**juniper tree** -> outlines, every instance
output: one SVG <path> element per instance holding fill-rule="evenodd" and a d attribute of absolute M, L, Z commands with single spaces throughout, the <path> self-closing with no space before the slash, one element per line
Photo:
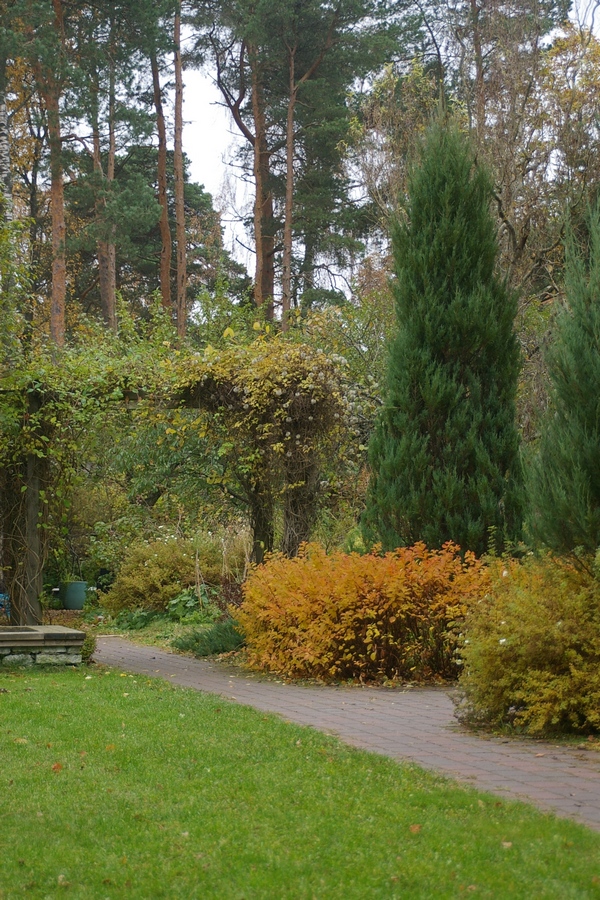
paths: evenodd
<path fill-rule="evenodd" d="M 589 245 L 587 254 L 578 249 L 571 234 L 567 242 L 565 287 L 568 305 L 557 318 L 555 341 L 547 357 L 552 391 L 543 427 L 538 452 L 530 471 L 531 515 L 534 535 L 554 549 L 566 553 L 580 548 L 585 553 L 594 553 L 600 545 L 600 355 L 600 210 L 589 215 Z"/>
<path fill-rule="evenodd" d="M 421 152 L 420 162 L 409 179 L 407 221 L 397 221 L 393 233 L 397 333 L 389 352 L 387 395 L 370 444 L 371 478 L 363 526 L 366 539 L 389 549 L 421 540 L 435 548 L 452 539 L 464 549 L 484 553 L 492 536 L 498 547 L 518 537 L 521 529 L 522 481 L 515 416 L 515 397 L 519 367 L 519 350 L 513 327 L 517 299 L 494 270 L 497 256 L 496 228 L 490 213 L 491 188 L 487 174 L 477 164 L 467 141 L 456 129 L 437 124 L 430 129 Z"/>

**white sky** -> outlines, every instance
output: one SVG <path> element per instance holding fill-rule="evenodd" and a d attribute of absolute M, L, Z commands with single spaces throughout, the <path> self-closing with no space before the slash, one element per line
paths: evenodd
<path fill-rule="evenodd" d="M 236 213 L 247 212 L 251 199 L 251 186 L 244 183 L 240 177 L 241 173 L 238 168 L 229 164 L 235 155 L 235 149 L 240 146 L 242 139 L 227 109 L 220 105 L 220 93 L 210 77 L 202 72 L 189 70 L 184 73 L 185 84 L 184 95 L 184 128 L 183 145 L 190 162 L 190 177 L 193 182 L 203 184 L 206 190 L 212 194 L 214 206 L 222 213 L 226 247 L 236 259 L 252 269 L 252 253 L 243 247 L 250 243 L 240 223 L 236 221 Z"/>

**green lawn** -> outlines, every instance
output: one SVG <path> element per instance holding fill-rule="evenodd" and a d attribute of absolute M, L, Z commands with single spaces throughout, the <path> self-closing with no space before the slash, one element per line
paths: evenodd
<path fill-rule="evenodd" d="M 97 669 L 0 676 L 0 724 L 0 898 L 144 898 L 189 898 L 307 900 L 392 898 L 433 900 L 470 895 L 497 898 L 600 898 L 600 835 L 570 822 L 539 814 L 526 805 L 510 804 L 388 760 L 348 748 L 333 739 L 226 701 L 162 683 Z"/>

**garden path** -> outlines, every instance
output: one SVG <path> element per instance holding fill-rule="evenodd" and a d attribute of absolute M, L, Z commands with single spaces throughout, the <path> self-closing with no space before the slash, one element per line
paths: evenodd
<path fill-rule="evenodd" d="M 473 734 L 462 729 L 455 720 L 451 691 L 439 688 L 388 688 L 345 686 L 293 685 L 263 679 L 217 661 L 199 660 L 136 644 L 119 637 L 99 637 L 95 660 L 99 663 L 167 680 L 179 685 L 221 695 L 230 700 L 280 715 L 287 720 L 310 726 L 339 737 L 348 744 L 402 761 L 409 761 L 506 798 L 527 800 L 543 809 L 578 820 L 600 831 L 600 752 L 581 745 L 570 746 Z"/>

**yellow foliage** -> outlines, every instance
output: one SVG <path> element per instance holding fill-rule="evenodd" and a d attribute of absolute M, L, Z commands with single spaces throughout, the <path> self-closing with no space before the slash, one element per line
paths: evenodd
<path fill-rule="evenodd" d="M 481 603 L 471 604 L 465 622 L 463 655 L 465 672 L 460 681 L 465 693 L 464 718 L 497 726 L 511 725 L 520 731 L 537 734 L 561 731 L 600 730 L 600 584 L 595 576 L 561 559 L 531 557 L 522 562 L 499 561 L 491 567 L 492 587 Z"/>

